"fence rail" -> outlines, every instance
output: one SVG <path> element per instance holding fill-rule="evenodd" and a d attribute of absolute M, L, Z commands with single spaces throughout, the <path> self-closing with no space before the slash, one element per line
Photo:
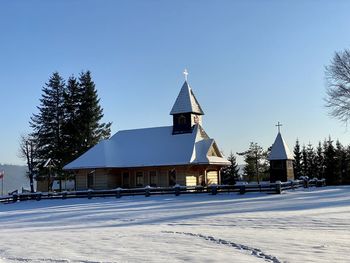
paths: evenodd
<path fill-rule="evenodd" d="M 325 179 L 320 180 L 299 180 L 284 182 L 252 184 L 230 185 L 221 185 L 199 186 L 183 186 L 177 185 L 173 187 L 152 187 L 124 189 L 120 188 L 109 190 L 97 190 L 52 192 L 21 193 L 19 194 L 14 192 L 10 195 L 0 197 L 0 202 L 5 203 L 11 203 L 19 201 L 31 200 L 54 199 L 81 198 L 86 198 L 90 199 L 94 197 L 113 197 L 120 198 L 123 196 L 130 196 L 143 195 L 147 197 L 154 195 L 173 194 L 177 196 L 184 194 L 201 194 L 205 193 L 213 195 L 221 193 L 229 193 L 236 192 L 240 194 L 244 194 L 248 192 L 263 192 L 279 194 L 286 190 L 295 189 L 301 187 L 307 188 L 313 186 L 320 187 L 325 185 Z"/>

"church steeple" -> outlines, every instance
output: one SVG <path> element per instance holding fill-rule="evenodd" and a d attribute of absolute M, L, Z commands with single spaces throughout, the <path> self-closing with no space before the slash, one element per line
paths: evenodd
<path fill-rule="evenodd" d="M 202 116 L 204 113 L 193 92 L 187 81 L 187 71 L 186 71 L 185 81 L 175 102 L 169 115 L 173 115 L 173 134 L 189 133 L 192 132 L 192 127 L 196 124 L 202 124 Z"/>
<path fill-rule="evenodd" d="M 270 162 L 270 182 L 292 180 L 294 179 L 293 162 L 294 158 L 292 154 L 282 136 L 280 132 L 280 127 L 283 125 L 278 122 L 277 126 L 278 128 L 278 133 L 274 143 L 271 148 L 271 151 L 268 158 Z"/>

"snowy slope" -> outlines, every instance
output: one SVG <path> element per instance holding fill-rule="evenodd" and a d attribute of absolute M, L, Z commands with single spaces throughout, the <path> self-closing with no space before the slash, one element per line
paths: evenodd
<path fill-rule="evenodd" d="M 0 261 L 9 262 L 350 262 L 348 251 L 350 244 L 350 186 L 317 188 L 288 192 L 281 195 L 253 194 L 240 195 L 236 194 L 222 194 L 215 196 L 205 194 L 199 195 L 185 195 L 177 197 L 171 195 L 144 197 L 101 198 L 89 200 L 85 199 L 40 201 L 31 201 L 7 205 L 0 205 Z"/>

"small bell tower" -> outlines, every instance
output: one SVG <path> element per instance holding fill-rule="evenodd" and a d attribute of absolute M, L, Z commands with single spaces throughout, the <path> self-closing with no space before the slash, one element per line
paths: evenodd
<path fill-rule="evenodd" d="M 185 77 L 185 81 L 175 102 L 170 113 L 173 117 L 173 134 L 191 133 L 194 125 L 198 124 L 202 125 L 202 116 L 204 113 L 201 108 L 190 86 L 187 79 L 188 73 L 186 69 L 183 73 Z"/>
<path fill-rule="evenodd" d="M 274 143 L 272 146 L 271 151 L 269 156 L 270 166 L 270 182 L 280 181 L 284 182 L 290 180 L 294 180 L 294 175 L 293 162 L 294 158 L 289 149 L 280 132 L 280 127 L 283 125 L 278 122 L 277 126 L 278 128 L 278 133 Z"/>

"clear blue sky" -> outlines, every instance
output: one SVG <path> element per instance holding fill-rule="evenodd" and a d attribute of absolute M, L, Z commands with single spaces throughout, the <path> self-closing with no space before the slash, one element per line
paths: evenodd
<path fill-rule="evenodd" d="M 256 142 L 266 148 L 273 144 L 277 131 L 275 124 L 279 121 L 283 123 L 282 134 L 292 149 L 297 136 L 302 143 L 316 143 L 329 135 L 345 144 L 350 144 L 349 133 L 344 125 L 328 117 L 323 100 L 325 92 L 324 66 L 329 63 L 335 52 L 350 47 L 350 1 L 216 1 L 182 0 L 172 1 L 150 0 L 100 1 L 96 0 L 16 1 L 0 1 L 0 92 L 1 96 L 0 135 L 0 163 L 22 164 L 24 162 L 17 157 L 20 134 L 30 131 L 28 122 L 39 103 L 42 87 L 52 73 L 57 70 L 66 80 L 71 74 L 78 75 L 81 70 L 91 69 L 105 113 L 104 121 L 113 121 L 112 131 L 136 128 L 171 125 L 172 119 L 169 113 L 183 82 L 182 69 L 187 68 L 190 72 L 189 81 L 205 113 L 203 125 L 209 135 L 215 139 L 225 154 L 247 150 L 250 141 Z"/>

